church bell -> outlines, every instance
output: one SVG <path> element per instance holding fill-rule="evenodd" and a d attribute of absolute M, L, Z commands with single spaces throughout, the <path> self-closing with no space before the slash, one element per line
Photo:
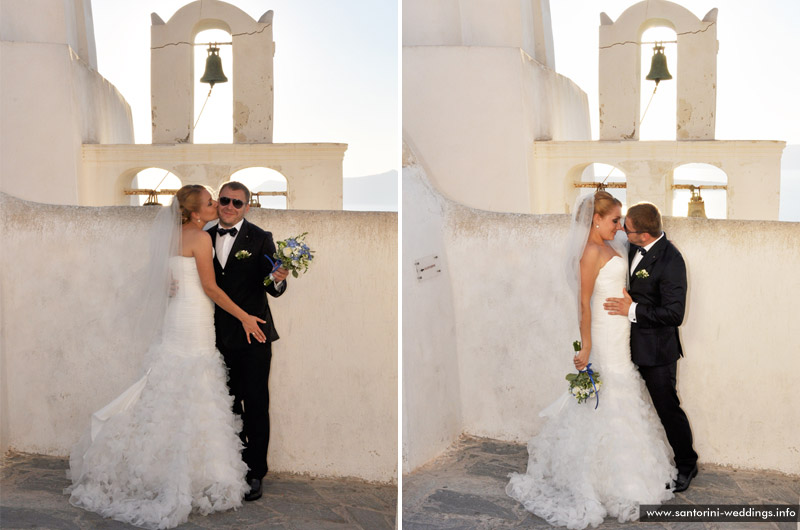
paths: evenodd
<path fill-rule="evenodd" d="M 221 59 L 218 54 L 219 48 L 211 44 L 208 49 L 208 55 L 204 74 L 200 80 L 202 83 L 209 83 L 212 89 L 215 83 L 223 83 L 228 81 L 227 77 L 223 74 Z"/>
<path fill-rule="evenodd" d="M 692 194 L 690 200 L 689 200 L 687 217 L 707 218 L 704 207 L 704 202 L 700 194 L 700 188 L 692 186 L 691 190 Z"/>
<path fill-rule="evenodd" d="M 654 53 L 651 62 L 651 69 L 646 78 L 648 80 L 654 80 L 657 86 L 661 80 L 670 80 L 672 77 L 668 70 L 666 57 L 663 51 L 664 49 L 662 43 L 656 42 L 654 49 Z"/>

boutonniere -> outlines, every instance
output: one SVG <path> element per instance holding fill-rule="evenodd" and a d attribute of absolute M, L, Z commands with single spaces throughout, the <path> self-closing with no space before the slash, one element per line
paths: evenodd
<path fill-rule="evenodd" d="M 635 274 L 636 277 L 640 279 L 645 279 L 649 277 L 649 272 L 645 269 L 644 269 L 637 271 Z"/>
<path fill-rule="evenodd" d="M 252 255 L 249 251 L 243 250 L 239 250 L 235 255 L 236 259 L 241 260 L 246 259 L 252 256 Z"/>

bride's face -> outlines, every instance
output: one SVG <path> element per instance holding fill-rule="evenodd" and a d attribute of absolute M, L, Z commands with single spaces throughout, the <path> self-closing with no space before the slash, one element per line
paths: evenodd
<path fill-rule="evenodd" d="M 598 230 L 603 240 L 612 240 L 618 231 L 623 229 L 621 222 L 621 207 L 617 205 L 613 207 L 611 211 L 605 216 L 595 215 L 595 222 L 597 226 L 599 226 Z"/>
<path fill-rule="evenodd" d="M 217 205 L 217 201 L 215 201 L 211 195 L 206 189 L 201 192 L 201 205 L 197 213 L 202 221 L 205 223 L 212 221 L 218 218 Z"/>

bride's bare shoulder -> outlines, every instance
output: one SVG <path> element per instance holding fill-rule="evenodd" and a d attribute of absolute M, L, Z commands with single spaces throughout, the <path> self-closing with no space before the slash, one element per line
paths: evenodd
<path fill-rule="evenodd" d="M 602 250 L 600 246 L 592 243 L 588 243 L 585 248 L 583 254 L 581 258 L 581 263 L 588 265 L 597 263 L 600 259 Z"/>
<path fill-rule="evenodd" d="M 182 235 L 182 239 L 183 255 L 190 255 L 199 250 L 206 250 L 211 248 L 211 236 L 203 230 L 191 229 L 184 229 Z"/>

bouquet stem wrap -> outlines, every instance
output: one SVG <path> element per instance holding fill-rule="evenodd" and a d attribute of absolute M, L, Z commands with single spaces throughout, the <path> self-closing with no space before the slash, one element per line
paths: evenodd
<path fill-rule="evenodd" d="M 580 370 L 579 373 L 586 373 L 589 377 L 592 383 L 593 388 L 596 399 L 595 409 L 597 409 L 599 402 L 599 394 L 595 382 L 594 377 L 594 371 L 591 369 L 592 363 L 589 363 L 584 370 Z"/>

